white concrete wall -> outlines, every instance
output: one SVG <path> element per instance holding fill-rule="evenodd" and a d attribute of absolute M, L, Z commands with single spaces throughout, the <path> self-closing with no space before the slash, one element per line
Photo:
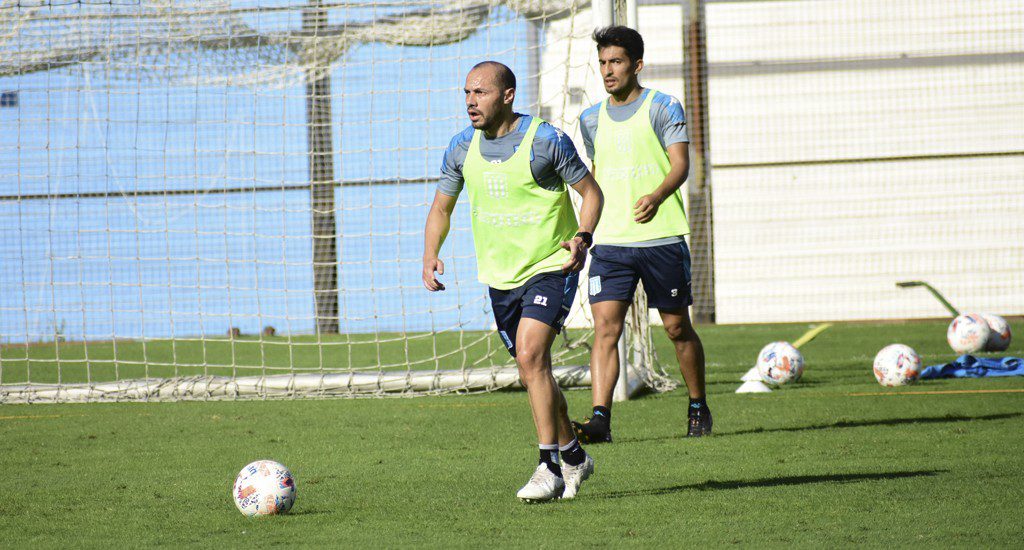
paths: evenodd
<path fill-rule="evenodd" d="M 896 289 L 897 280 L 926 280 L 940 289 L 958 308 L 1024 315 L 1024 155 L 980 156 L 1024 150 L 1024 6 L 1015 0 L 806 0 L 707 3 L 707 17 L 712 175 L 715 231 L 716 304 L 719 323 L 937 317 L 946 311 L 922 289 Z M 543 63 L 542 98 L 552 114 L 578 140 L 575 119 L 583 108 L 603 98 L 587 11 L 574 18 L 550 26 Z M 647 44 L 647 64 L 682 66 L 681 9 L 677 6 L 641 6 L 639 26 Z M 683 83 L 662 68 L 662 78 L 644 80 L 645 85 L 682 97 Z M 569 102 L 565 92 L 572 86 L 586 91 L 582 103 Z M 913 160 L 864 160 L 833 164 L 818 161 L 891 158 L 920 157 Z M 793 63 L 817 63 L 818 71 L 798 72 Z M 574 40 L 555 40 L 572 26 Z"/>

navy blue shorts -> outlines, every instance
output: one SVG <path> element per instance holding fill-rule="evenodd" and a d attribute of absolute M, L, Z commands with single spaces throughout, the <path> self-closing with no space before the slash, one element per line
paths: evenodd
<path fill-rule="evenodd" d="M 589 269 L 589 302 L 594 303 L 605 301 L 632 301 L 638 282 L 642 280 L 650 307 L 662 310 L 682 309 L 693 303 L 691 291 L 690 253 L 685 242 L 649 247 L 629 247 L 606 245 L 595 246 L 591 251 L 591 261 Z"/>
<path fill-rule="evenodd" d="M 521 286 L 508 290 L 489 289 L 495 320 L 501 338 L 512 357 L 516 356 L 515 344 L 517 331 L 521 318 L 525 317 L 538 320 L 554 328 L 556 333 L 560 331 L 569 313 L 578 283 L 578 273 L 543 273 L 534 276 Z"/>

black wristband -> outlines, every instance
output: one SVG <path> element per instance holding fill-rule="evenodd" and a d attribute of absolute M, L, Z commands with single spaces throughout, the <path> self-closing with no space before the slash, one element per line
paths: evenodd
<path fill-rule="evenodd" d="M 586 244 L 589 249 L 593 244 L 593 237 L 592 233 L 580 231 L 574 236 L 580 238 Z"/>

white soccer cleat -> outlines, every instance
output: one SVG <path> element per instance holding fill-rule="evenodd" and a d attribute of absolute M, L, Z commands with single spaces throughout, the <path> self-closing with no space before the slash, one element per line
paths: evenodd
<path fill-rule="evenodd" d="M 573 466 L 563 463 L 562 468 L 565 488 L 561 498 L 564 499 L 571 499 L 575 497 L 578 492 L 579 488 L 585 480 L 589 478 L 594 471 L 594 461 L 590 455 L 586 454 L 585 459 L 579 466 Z"/>
<path fill-rule="evenodd" d="M 539 464 L 528 483 L 521 488 L 517 493 L 517 497 L 526 502 L 540 502 L 555 499 L 561 496 L 565 488 L 565 483 L 562 477 L 556 475 L 547 468 L 545 464 Z"/>

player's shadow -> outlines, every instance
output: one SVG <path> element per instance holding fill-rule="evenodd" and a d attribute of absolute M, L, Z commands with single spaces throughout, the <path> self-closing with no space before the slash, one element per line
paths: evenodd
<path fill-rule="evenodd" d="M 927 424 L 1010 419 L 1022 416 L 1024 413 L 1002 413 L 979 416 L 952 415 L 929 417 L 915 417 L 852 421 L 840 421 L 831 423 L 806 426 L 771 428 L 756 428 L 716 434 L 716 436 L 731 436 L 764 433 L 797 432 L 846 428 L 882 426 L 897 426 L 907 424 Z"/>
<path fill-rule="evenodd" d="M 602 498 L 611 499 L 631 497 L 664 495 L 689 491 L 710 491 L 729 490 L 749 488 L 764 488 L 822 483 L 844 484 L 868 481 L 897 479 L 936 476 L 949 470 L 920 470 L 918 471 L 817 475 L 789 476 L 748 480 L 722 481 L 709 480 L 701 483 L 677 485 L 665 487 L 619 491 L 593 495 L 593 498 Z"/>
<path fill-rule="evenodd" d="M 830 423 L 801 426 L 770 428 L 759 427 L 750 429 L 727 432 L 714 432 L 712 438 L 768 433 L 800 432 L 822 430 L 864 427 L 897 426 L 907 424 L 930 424 L 975 421 L 1000 420 L 1021 417 L 1024 413 L 1003 413 L 977 416 L 953 415 L 926 417 L 895 418 L 854 421 L 839 421 Z M 680 439 L 681 433 L 661 436 L 645 438 L 624 438 L 619 441 L 633 443 Z"/>

